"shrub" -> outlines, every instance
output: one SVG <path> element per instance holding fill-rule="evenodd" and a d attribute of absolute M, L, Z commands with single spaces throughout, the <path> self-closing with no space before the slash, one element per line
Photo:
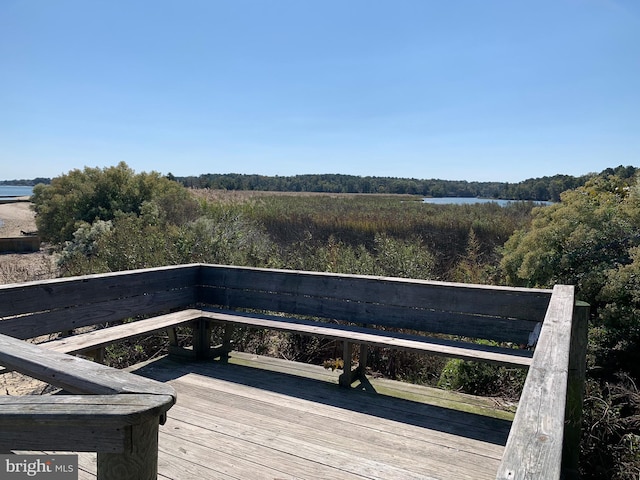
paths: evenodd
<path fill-rule="evenodd" d="M 38 230 L 43 240 L 62 245 L 66 241 L 71 241 L 75 232 L 84 224 L 92 224 L 98 220 L 108 221 L 113 219 L 119 214 L 130 214 L 139 215 L 144 205 L 150 203 L 155 204 L 157 215 L 163 220 L 170 223 L 179 224 L 193 219 L 197 216 L 199 207 L 197 202 L 184 187 L 163 177 L 157 172 L 136 174 L 122 161 L 118 166 L 103 169 L 87 167 L 83 170 L 73 170 L 52 180 L 50 185 L 39 184 L 34 187 L 32 199 Z"/>
<path fill-rule="evenodd" d="M 511 399 L 517 399 L 522 389 L 526 375 L 526 370 L 503 367 L 480 362 L 465 361 L 460 359 L 450 359 L 445 365 L 441 373 L 437 386 L 444 389 L 457 390 L 476 395 L 491 396 L 501 396 Z"/>

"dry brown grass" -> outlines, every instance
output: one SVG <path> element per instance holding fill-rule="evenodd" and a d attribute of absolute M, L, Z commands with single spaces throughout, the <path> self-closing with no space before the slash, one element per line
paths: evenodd
<path fill-rule="evenodd" d="M 267 191 L 229 190 L 207 189 L 197 189 L 191 189 L 192 193 L 198 198 L 204 199 L 208 201 L 224 203 L 242 203 L 253 199 L 270 196 L 291 197 L 326 197 L 337 198 L 386 196 L 386 197 L 393 196 L 390 194 L 375 194 L 345 193 L 311 192 L 295 192 Z M 394 198 L 399 198 L 404 195 L 393 195 Z M 412 196 L 407 195 L 408 198 L 416 198 Z"/>
<path fill-rule="evenodd" d="M 41 280 L 55 278 L 58 276 L 58 270 L 56 264 L 55 257 L 43 251 L 38 252 L 21 254 L 0 254 L 0 284 L 6 284 L 19 283 L 28 281 Z"/>

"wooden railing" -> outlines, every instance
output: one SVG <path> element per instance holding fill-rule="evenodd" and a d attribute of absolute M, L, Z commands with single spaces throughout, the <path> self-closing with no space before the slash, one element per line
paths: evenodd
<path fill-rule="evenodd" d="M 21 340 L 108 322 L 164 314 L 162 318 L 185 322 L 181 315 L 166 313 L 205 308 L 208 315 L 191 323 L 198 345 L 208 348 L 209 320 L 226 317 L 208 312 L 209 307 L 257 309 L 289 315 L 312 316 L 329 320 L 341 320 L 355 324 L 380 324 L 385 331 L 390 327 L 419 330 L 523 344 L 536 344 L 534 355 L 521 365 L 531 365 L 497 478 L 501 479 L 560 479 L 561 472 L 568 477 L 576 471 L 581 414 L 588 307 L 575 303 L 573 286 L 557 286 L 552 290 L 522 289 L 374 277 L 194 264 L 0 286 L 0 364 L 65 389 L 74 395 L 38 397 L 10 397 L 3 399 L 0 421 L 0 451 L 46 449 L 98 452 L 98 476 L 99 480 L 156 478 L 158 425 L 175 400 L 175 392 L 168 386 L 69 355 L 46 350 Z"/>
<path fill-rule="evenodd" d="M 171 386 L 79 358 L 44 350 L 35 345 L 0 334 L 0 364 L 61 388 L 75 395 L 23 396 L 0 396 L 0 451 L 21 450 L 98 451 L 97 475 L 100 480 L 149 480 L 157 478 L 158 438 L 159 423 L 164 423 L 167 410 L 176 402 L 176 393 Z"/>
<path fill-rule="evenodd" d="M 556 286 L 553 291 L 530 368 L 524 386 L 497 476 L 497 480 L 510 480 L 559 479 L 562 471 L 565 478 L 577 477 L 582 404 L 582 394 L 584 382 L 587 335 L 588 305 L 575 303 L 573 286 Z"/>

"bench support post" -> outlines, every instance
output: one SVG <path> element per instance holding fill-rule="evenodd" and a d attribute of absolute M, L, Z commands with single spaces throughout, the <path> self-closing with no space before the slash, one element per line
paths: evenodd
<path fill-rule="evenodd" d="M 167 329 L 167 332 L 169 340 L 169 344 L 170 348 L 172 347 L 179 348 L 178 337 L 177 329 L 176 327 L 172 327 Z"/>
<path fill-rule="evenodd" d="M 224 325 L 224 331 L 222 340 L 222 344 L 212 349 L 210 354 L 211 358 L 217 358 L 219 357 L 222 362 L 228 361 L 229 357 L 229 353 L 231 352 L 233 344 L 232 340 L 232 336 L 235 328 L 233 324 L 228 323 Z"/>
<path fill-rule="evenodd" d="M 92 356 L 94 361 L 98 363 L 104 364 L 105 358 L 105 347 L 100 347 L 100 348 L 93 350 L 88 355 Z"/>
<path fill-rule="evenodd" d="M 196 359 L 201 360 L 211 358 L 211 322 L 201 317 L 194 326 L 193 337 L 193 348 L 195 353 Z"/>
<path fill-rule="evenodd" d="M 352 342 L 344 341 L 343 354 L 344 370 L 339 379 L 339 385 L 343 387 L 350 387 L 353 382 L 365 375 L 368 353 L 368 348 L 366 344 L 360 344 L 360 348 L 358 365 L 359 366 L 352 370 L 352 362 L 353 346 Z"/>
<path fill-rule="evenodd" d="M 97 453 L 97 480 L 156 480 L 158 465 L 158 441 L 159 419 L 154 418 L 144 423 L 127 427 L 131 442 L 125 453 Z"/>

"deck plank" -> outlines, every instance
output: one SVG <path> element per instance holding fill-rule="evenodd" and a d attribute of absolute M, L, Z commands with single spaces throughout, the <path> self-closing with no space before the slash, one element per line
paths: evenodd
<path fill-rule="evenodd" d="M 234 353 L 230 363 L 177 361 L 165 358 L 132 368 L 134 373 L 166 382 L 178 392 L 178 402 L 168 413 L 168 422 L 160 428 L 159 451 L 159 480 L 230 479 L 285 480 L 304 479 L 353 480 L 400 478 L 430 480 L 457 478 L 463 480 L 494 480 L 502 456 L 510 424 L 509 420 L 463 410 L 470 405 L 488 413 L 485 400 L 473 397 L 447 393 L 449 404 L 462 406 L 462 411 L 428 403 L 435 398 L 432 390 L 411 386 L 412 400 L 377 394 L 375 380 L 365 388 L 342 389 L 336 385 L 338 373 L 307 365 Z M 95 454 L 80 454 L 81 479 L 95 478 Z M 386 380 L 385 391 L 393 388 L 394 383 Z"/>
<path fill-rule="evenodd" d="M 339 410 L 334 407 L 323 407 L 323 414 L 317 415 L 307 412 L 297 414 L 289 408 L 283 409 L 274 404 L 236 402 L 235 398 L 228 404 L 210 403 L 206 414 L 201 413 L 202 402 L 194 401 L 196 395 L 191 395 L 189 410 L 179 406 L 173 416 L 189 422 L 185 409 L 195 418 L 199 418 L 206 424 L 215 420 L 217 432 L 224 431 L 225 435 L 234 436 L 238 430 L 243 432 L 238 438 L 252 437 L 271 439 L 275 449 L 286 453 L 300 455 L 305 454 L 310 461 L 328 466 L 340 465 L 340 469 L 373 478 L 421 478 L 425 475 L 434 476 L 454 464 L 463 464 L 467 471 L 475 470 L 473 476 L 461 474 L 457 478 L 477 479 L 478 469 L 484 469 L 485 478 L 492 478 L 498 459 L 493 457 L 491 462 L 465 450 L 470 446 L 460 444 L 458 449 L 449 445 L 432 443 L 426 430 L 420 427 L 409 428 L 394 421 L 361 416 L 362 424 L 331 418 L 331 412 Z M 375 458 L 375 462 L 363 472 L 360 466 L 372 463 L 370 458 Z M 371 477 L 370 470 L 377 472 L 380 477 Z M 427 466 L 424 461 L 424 457 L 431 458 Z M 371 451 L 376 451 L 375 457 L 371 457 Z M 337 462 L 343 456 L 344 463 Z M 222 420 L 231 417 L 234 421 Z M 399 432 L 392 432 L 396 426 Z M 239 409 L 234 405 L 243 405 Z"/>

